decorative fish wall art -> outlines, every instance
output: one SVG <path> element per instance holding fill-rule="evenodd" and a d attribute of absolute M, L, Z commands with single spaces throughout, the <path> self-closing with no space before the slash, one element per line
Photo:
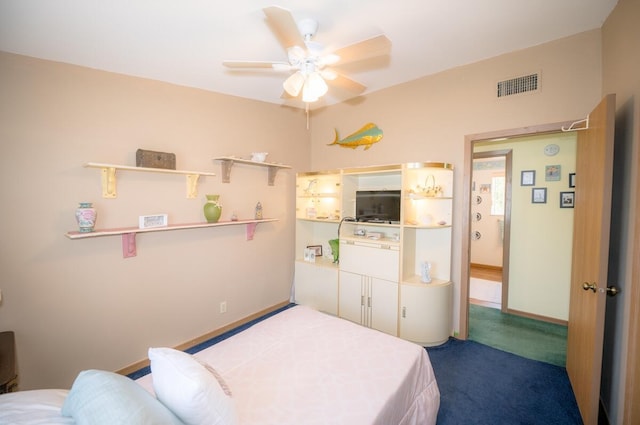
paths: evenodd
<path fill-rule="evenodd" d="M 368 123 L 357 131 L 341 140 L 340 141 L 337 129 L 335 129 L 335 138 L 333 142 L 327 145 L 329 146 L 334 145 L 338 145 L 342 147 L 355 149 L 360 146 L 365 146 L 364 150 L 368 150 L 373 144 L 381 140 L 383 136 L 383 130 L 373 123 Z"/>

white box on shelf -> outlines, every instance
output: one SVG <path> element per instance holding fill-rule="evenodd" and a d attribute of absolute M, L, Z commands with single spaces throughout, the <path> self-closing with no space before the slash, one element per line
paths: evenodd
<path fill-rule="evenodd" d="M 156 214 L 152 215 L 139 216 L 139 228 L 141 229 L 161 227 L 166 227 L 168 224 L 168 214 Z"/>

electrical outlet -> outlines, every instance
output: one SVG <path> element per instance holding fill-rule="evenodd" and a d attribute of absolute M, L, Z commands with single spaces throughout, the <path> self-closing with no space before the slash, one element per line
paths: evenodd
<path fill-rule="evenodd" d="M 220 313 L 226 313 L 227 311 L 227 305 L 226 301 L 222 301 L 220 304 Z"/>

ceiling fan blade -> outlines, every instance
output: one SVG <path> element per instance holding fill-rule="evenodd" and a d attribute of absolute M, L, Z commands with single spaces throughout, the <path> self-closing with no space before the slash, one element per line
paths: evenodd
<path fill-rule="evenodd" d="M 258 68 L 279 70 L 286 71 L 291 70 L 291 65 L 285 62 L 254 61 L 242 61 L 224 60 L 223 65 L 229 68 L 242 69 L 254 69 Z"/>
<path fill-rule="evenodd" d="M 263 9 L 269 25 L 281 44 L 286 49 L 295 46 L 305 46 L 304 40 L 292 15 L 289 10 L 276 6 L 271 6 Z"/>
<path fill-rule="evenodd" d="M 379 35 L 360 42 L 355 43 L 335 51 L 333 52 L 340 57 L 339 64 L 341 64 L 358 61 L 378 56 L 389 55 L 391 48 L 391 41 L 384 35 Z"/>
<path fill-rule="evenodd" d="M 337 74 L 335 79 L 327 81 L 329 85 L 344 90 L 348 91 L 355 94 L 360 94 L 364 92 L 367 87 L 362 84 L 343 75 Z"/>

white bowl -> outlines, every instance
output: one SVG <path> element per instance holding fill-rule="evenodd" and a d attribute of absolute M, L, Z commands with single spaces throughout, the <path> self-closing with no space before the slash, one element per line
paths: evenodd
<path fill-rule="evenodd" d="M 250 155 L 252 155 L 251 160 L 257 162 L 264 162 L 268 153 L 266 152 L 255 152 Z"/>

